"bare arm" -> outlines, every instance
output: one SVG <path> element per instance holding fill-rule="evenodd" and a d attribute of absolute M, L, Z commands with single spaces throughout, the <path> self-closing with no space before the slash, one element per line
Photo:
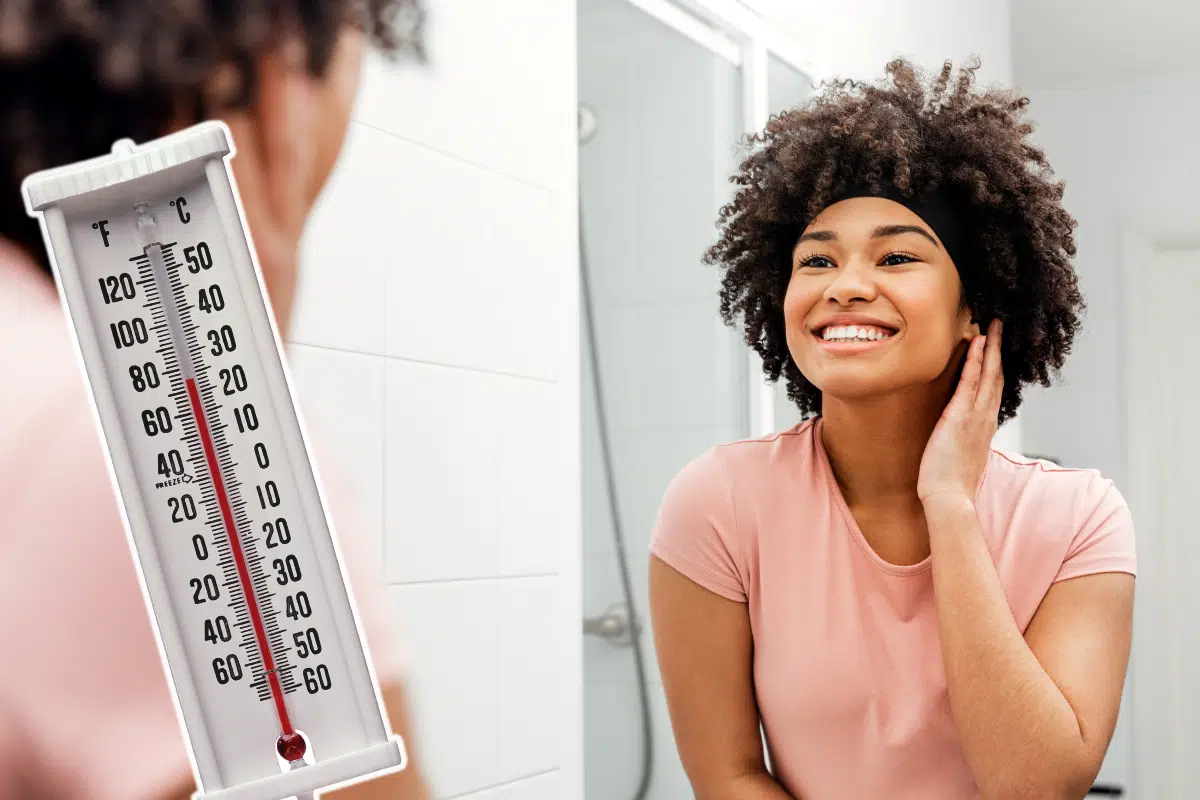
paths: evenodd
<path fill-rule="evenodd" d="M 403 772 L 390 774 L 377 779 L 319 795 L 326 800 L 429 800 L 433 797 L 426 785 L 420 767 L 420 760 L 414 753 L 413 738 L 403 686 L 397 682 L 383 685 L 381 691 L 393 731 L 404 740 L 409 758 L 409 764 Z M 163 800 L 189 800 L 196 788 L 190 775 L 176 790 L 164 795 Z"/>
<path fill-rule="evenodd" d="M 1114 730 L 1131 646 L 1134 577 L 1123 573 L 1096 574 L 1062 581 L 1049 589 L 1023 638 L 1015 622 L 970 502 L 932 504 L 927 509 L 933 564 L 935 598 L 951 706 L 968 763 L 976 777 L 983 798 L 1083 798 L 1096 777 Z"/>
<path fill-rule="evenodd" d="M 709 592 L 653 555 L 649 571 L 650 606 L 657 652 L 676 744 L 697 800 L 792 800 L 766 770 L 752 676 L 752 642 L 747 604 L 733 601 Z"/>

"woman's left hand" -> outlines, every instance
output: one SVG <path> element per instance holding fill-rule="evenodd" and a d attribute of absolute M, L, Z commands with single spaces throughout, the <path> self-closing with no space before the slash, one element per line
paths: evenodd
<path fill-rule="evenodd" d="M 923 504 L 928 504 L 931 499 L 947 499 L 973 501 L 990 453 L 990 447 L 998 426 L 997 420 L 1004 383 L 1000 351 L 1002 325 L 999 320 L 993 320 L 986 335 L 977 336 L 970 344 L 965 364 L 955 392 L 936 425 L 925 448 L 919 472 L 917 491 Z"/>

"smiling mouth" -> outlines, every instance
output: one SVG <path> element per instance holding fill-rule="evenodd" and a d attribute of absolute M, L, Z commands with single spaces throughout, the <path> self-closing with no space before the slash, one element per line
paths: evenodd
<path fill-rule="evenodd" d="M 849 325 L 847 326 L 830 326 L 814 331 L 813 335 L 827 343 L 855 343 L 883 341 L 892 338 L 897 332 L 889 328 L 873 325 Z"/>

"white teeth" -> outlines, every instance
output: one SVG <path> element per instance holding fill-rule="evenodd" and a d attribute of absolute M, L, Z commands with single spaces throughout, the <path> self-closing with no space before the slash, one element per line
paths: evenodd
<path fill-rule="evenodd" d="M 822 332 L 822 338 L 826 341 L 875 341 L 888 338 L 893 334 L 880 328 L 865 326 L 833 326 L 825 328 Z"/>

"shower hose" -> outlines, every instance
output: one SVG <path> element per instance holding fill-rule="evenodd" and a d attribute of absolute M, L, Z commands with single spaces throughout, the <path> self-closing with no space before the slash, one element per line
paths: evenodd
<path fill-rule="evenodd" d="M 631 628 L 631 642 L 640 702 L 642 735 L 642 759 L 640 776 L 634 800 L 645 800 L 649 789 L 653 762 L 653 736 L 647 679 L 637 612 L 635 604 L 615 483 L 609 433 L 606 417 L 595 327 L 595 316 L 584 236 L 582 201 L 580 196 L 579 205 L 579 245 L 580 279 L 588 355 L 592 373 L 592 381 L 604 477 L 615 545 L 616 557 Z"/>

